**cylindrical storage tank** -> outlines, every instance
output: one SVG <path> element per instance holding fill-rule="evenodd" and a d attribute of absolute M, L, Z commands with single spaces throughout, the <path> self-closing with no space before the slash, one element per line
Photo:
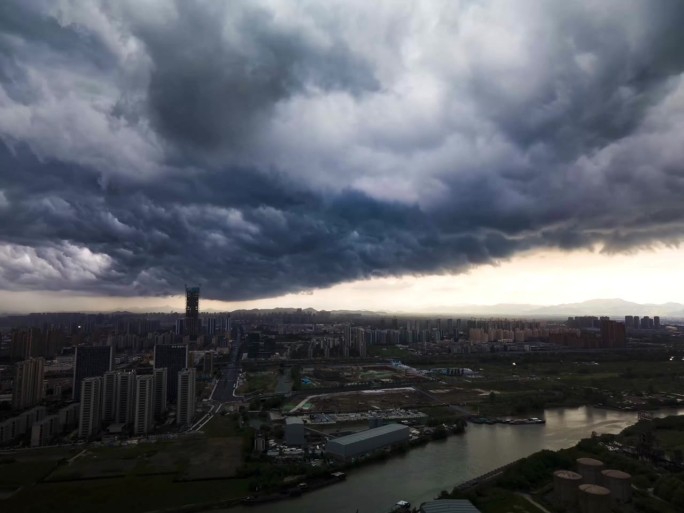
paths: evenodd
<path fill-rule="evenodd" d="M 573 508 L 577 505 L 578 499 L 578 485 L 580 485 L 582 481 L 582 477 L 580 474 L 567 470 L 559 470 L 554 472 L 553 476 L 554 496 L 557 505 L 563 508 Z"/>
<path fill-rule="evenodd" d="M 603 462 L 592 458 L 579 458 L 576 460 L 577 464 L 577 471 L 582 476 L 584 484 L 595 484 L 600 485 L 602 482 L 602 477 L 601 472 L 604 468 Z"/>
<path fill-rule="evenodd" d="M 602 471 L 603 482 L 603 486 L 610 490 L 612 501 L 618 503 L 626 503 L 631 501 L 632 497 L 632 479 L 631 475 L 619 470 L 608 469 Z"/>
<path fill-rule="evenodd" d="M 611 500 L 610 495 L 610 490 L 602 486 L 591 484 L 583 484 L 579 486 L 579 504 L 581 513 L 606 513 L 610 511 L 610 504 Z"/>

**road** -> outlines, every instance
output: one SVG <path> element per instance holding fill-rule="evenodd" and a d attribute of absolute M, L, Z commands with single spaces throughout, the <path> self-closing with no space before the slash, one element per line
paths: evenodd
<path fill-rule="evenodd" d="M 229 403 L 241 401 L 241 397 L 236 397 L 234 393 L 240 372 L 240 361 L 242 353 L 241 348 L 242 343 L 233 346 L 229 354 L 229 363 L 221 367 L 221 377 L 217 383 L 215 388 L 211 396 L 211 400 L 223 403 Z"/>

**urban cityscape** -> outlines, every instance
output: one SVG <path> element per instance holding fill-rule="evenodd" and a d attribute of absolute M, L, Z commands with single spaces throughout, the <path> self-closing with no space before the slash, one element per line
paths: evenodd
<path fill-rule="evenodd" d="M 9 465 L 30 466 L 34 454 L 53 450 L 39 466 L 47 483 L 73 486 L 101 478 L 114 490 L 129 480 L 159 473 L 171 475 L 176 487 L 210 482 L 218 486 L 199 506 L 265 505 L 316 496 L 315 491 L 345 482 L 356 466 L 401 457 L 413 448 L 460 438 L 474 429 L 504 426 L 509 430 L 546 429 L 554 410 L 588 405 L 601 420 L 600 409 L 652 423 L 658 412 L 681 408 L 684 397 L 672 376 L 678 377 L 684 364 L 684 322 L 647 315 L 550 317 L 542 319 L 414 316 L 290 309 L 202 313 L 200 286 L 185 287 L 185 312 L 171 313 L 50 313 L 4 316 L 0 321 L 3 336 L 0 348 L 0 448 Z M 594 506 L 581 506 L 582 511 L 613 506 L 629 512 L 639 504 L 632 499 L 633 465 L 609 470 L 600 459 L 582 456 L 574 469 L 549 470 L 547 492 L 534 495 L 546 506 L 574 512 L 584 499 Z M 491 461 L 493 469 L 459 483 L 451 477 L 452 493 L 420 504 L 421 512 L 440 507 L 477 507 L 465 496 L 495 479 L 510 480 L 506 470 L 518 461 Z M 670 454 L 653 439 L 630 446 L 616 441 L 616 433 L 608 433 L 612 449 L 673 471 L 684 465 L 679 448 Z M 393 509 L 410 511 L 412 502 L 398 498 Z M 225 481 L 245 487 L 222 496 Z M 6 503 L 21 490 L 6 486 Z M 69 507 L 87 507 L 72 498 Z M 671 372 L 653 371 L 670 363 Z M 580 492 L 577 485 L 594 487 Z M 620 418 L 625 427 L 634 421 Z M 286 478 L 296 471 L 295 482 Z M 638 386 L 648 376 L 646 388 Z"/>
<path fill-rule="evenodd" d="M 483 0 L 298 0 L 6 0 L 0 3 L 0 513 L 302 513 L 681 513 L 684 509 L 684 3 L 679 0 L 577 0 L 570 2 Z"/>

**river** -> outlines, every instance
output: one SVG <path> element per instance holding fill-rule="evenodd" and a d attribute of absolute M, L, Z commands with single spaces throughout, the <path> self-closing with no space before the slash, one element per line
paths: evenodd
<path fill-rule="evenodd" d="M 314 512 L 337 513 L 384 513 L 401 498 L 417 505 L 424 501 L 433 499 L 443 490 L 451 490 L 454 486 L 515 460 L 544 449 L 556 450 L 572 446 L 595 431 L 599 433 L 617 433 L 637 421 L 637 413 L 599 409 L 590 407 L 549 409 L 545 411 L 546 425 L 468 425 L 465 435 L 454 435 L 445 440 L 431 443 L 385 461 L 349 471 L 346 481 L 304 495 L 298 498 L 248 507 L 242 506 L 221 511 L 228 513 L 291 513 Z M 664 410 L 653 414 L 659 416 L 682 414 L 684 410 Z"/>

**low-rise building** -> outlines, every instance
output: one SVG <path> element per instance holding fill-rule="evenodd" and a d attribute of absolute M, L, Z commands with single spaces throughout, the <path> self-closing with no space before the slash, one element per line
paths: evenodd
<path fill-rule="evenodd" d="M 305 435 L 305 428 L 303 420 L 298 417 L 287 417 L 285 423 L 284 438 L 286 445 L 291 445 L 300 446 L 306 444 Z"/>
<path fill-rule="evenodd" d="M 363 431 L 331 440 L 326 443 L 326 453 L 336 458 L 344 460 L 360 456 L 367 453 L 393 445 L 408 442 L 410 437 L 410 431 L 407 425 L 396 424 L 388 424 L 383 426 Z"/>

